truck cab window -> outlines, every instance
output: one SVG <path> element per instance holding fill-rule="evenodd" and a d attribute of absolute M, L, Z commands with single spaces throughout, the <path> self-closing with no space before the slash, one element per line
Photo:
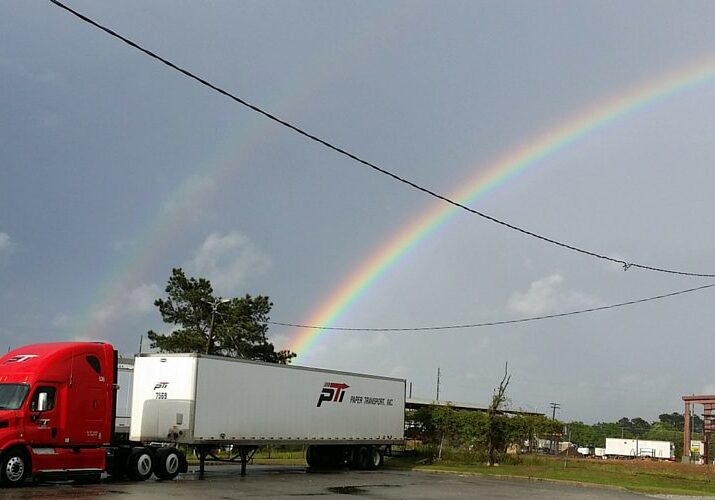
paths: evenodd
<path fill-rule="evenodd" d="M 89 356 L 86 356 L 86 360 L 88 363 L 97 374 L 101 375 L 101 366 L 99 360 L 96 356 L 91 355 L 87 355 Z"/>
<path fill-rule="evenodd" d="M 19 409 L 24 402 L 29 390 L 28 386 L 25 384 L 18 384 L 4 383 L 0 385 L 0 410 L 14 410 Z"/>
<path fill-rule="evenodd" d="M 36 390 L 34 395 L 30 404 L 30 411 L 38 411 L 39 402 L 41 394 L 45 394 L 46 400 L 46 407 L 44 411 L 49 411 L 53 409 L 55 405 L 55 401 L 56 389 L 52 387 L 41 387 Z"/>

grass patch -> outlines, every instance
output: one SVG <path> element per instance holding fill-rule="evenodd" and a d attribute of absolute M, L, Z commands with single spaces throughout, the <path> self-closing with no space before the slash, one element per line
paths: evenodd
<path fill-rule="evenodd" d="M 523 456 L 497 467 L 488 467 L 482 462 L 472 462 L 450 458 L 438 462 L 426 463 L 424 457 L 396 457 L 389 459 L 387 466 L 392 467 L 419 470 L 431 470 L 543 479 L 551 479 L 617 487 L 621 487 L 635 492 L 694 495 L 708 495 L 715 496 L 715 468 L 708 466 L 636 460 L 603 460 L 571 459 L 566 464 L 563 458 L 539 456 Z"/>

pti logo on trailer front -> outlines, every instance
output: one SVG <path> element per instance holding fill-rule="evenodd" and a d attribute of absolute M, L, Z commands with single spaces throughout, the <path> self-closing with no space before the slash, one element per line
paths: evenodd
<path fill-rule="evenodd" d="M 317 403 L 317 407 L 320 407 L 323 402 L 342 402 L 345 394 L 345 389 L 349 388 L 349 385 L 342 383 L 326 382 L 322 390 Z"/>

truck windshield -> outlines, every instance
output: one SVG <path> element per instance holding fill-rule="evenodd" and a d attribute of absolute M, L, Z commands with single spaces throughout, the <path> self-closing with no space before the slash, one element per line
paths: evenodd
<path fill-rule="evenodd" d="M 26 384 L 6 384 L 0 384 L 0 410 L 14 410 L 19 409 L 28 393 L 30 387 Z"/>

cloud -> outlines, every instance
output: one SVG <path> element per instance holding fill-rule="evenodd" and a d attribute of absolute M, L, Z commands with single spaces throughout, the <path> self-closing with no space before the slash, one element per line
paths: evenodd
<path fill-rule="evenodd" d="M 530 315 L 545 314 L 601 305 L 601 301 L 594 297 L 575 291 L 563 289 L 564 278 L 559 274 L 553 274 L 539 280 L 532 282 L 528 290 L 524 292 L 513 292 L 507 303 L 508 309 L 515 312 Z"/>
<path fill-rule="evenodd" d="M 0 253 L 9 253 L 14 249 L 15 245 L 8 234 L 0 231 Z"/>
<path fill-rule="evenodd" d="M 96 311 L 94 315 L 97 322 L 101 324 L 105 324 L 121 317 L 136 317 L 144 315 L 155 310 L 154 301 L 162 295 L 162 291 L 156 283 L 150 284 L 142 284 L 132 289 L 125 290 L 116 294 L 112 300 Z"/>
<path fill-rule="evenodd" d="M 59 329 L 63 329 L 67 327 L 71 324 L 71 319 L 67 314 L 62 313 L 54 317 L 51 322 L 52 327 Z"/>
<path fill-rule="evenodd" d="M 209 279 L 217 292 L 225 294 L 234 294 L 242 292 L 247 276 L 253 273 L 260 272 L 270 267 L 270 259 L 253 244 L 249 238 L 238 232 L 234 231 L 224 235 L 217 233 L 213 233 L 206 238 L 195 257 L 187 266 L 192 274 Z"/>

